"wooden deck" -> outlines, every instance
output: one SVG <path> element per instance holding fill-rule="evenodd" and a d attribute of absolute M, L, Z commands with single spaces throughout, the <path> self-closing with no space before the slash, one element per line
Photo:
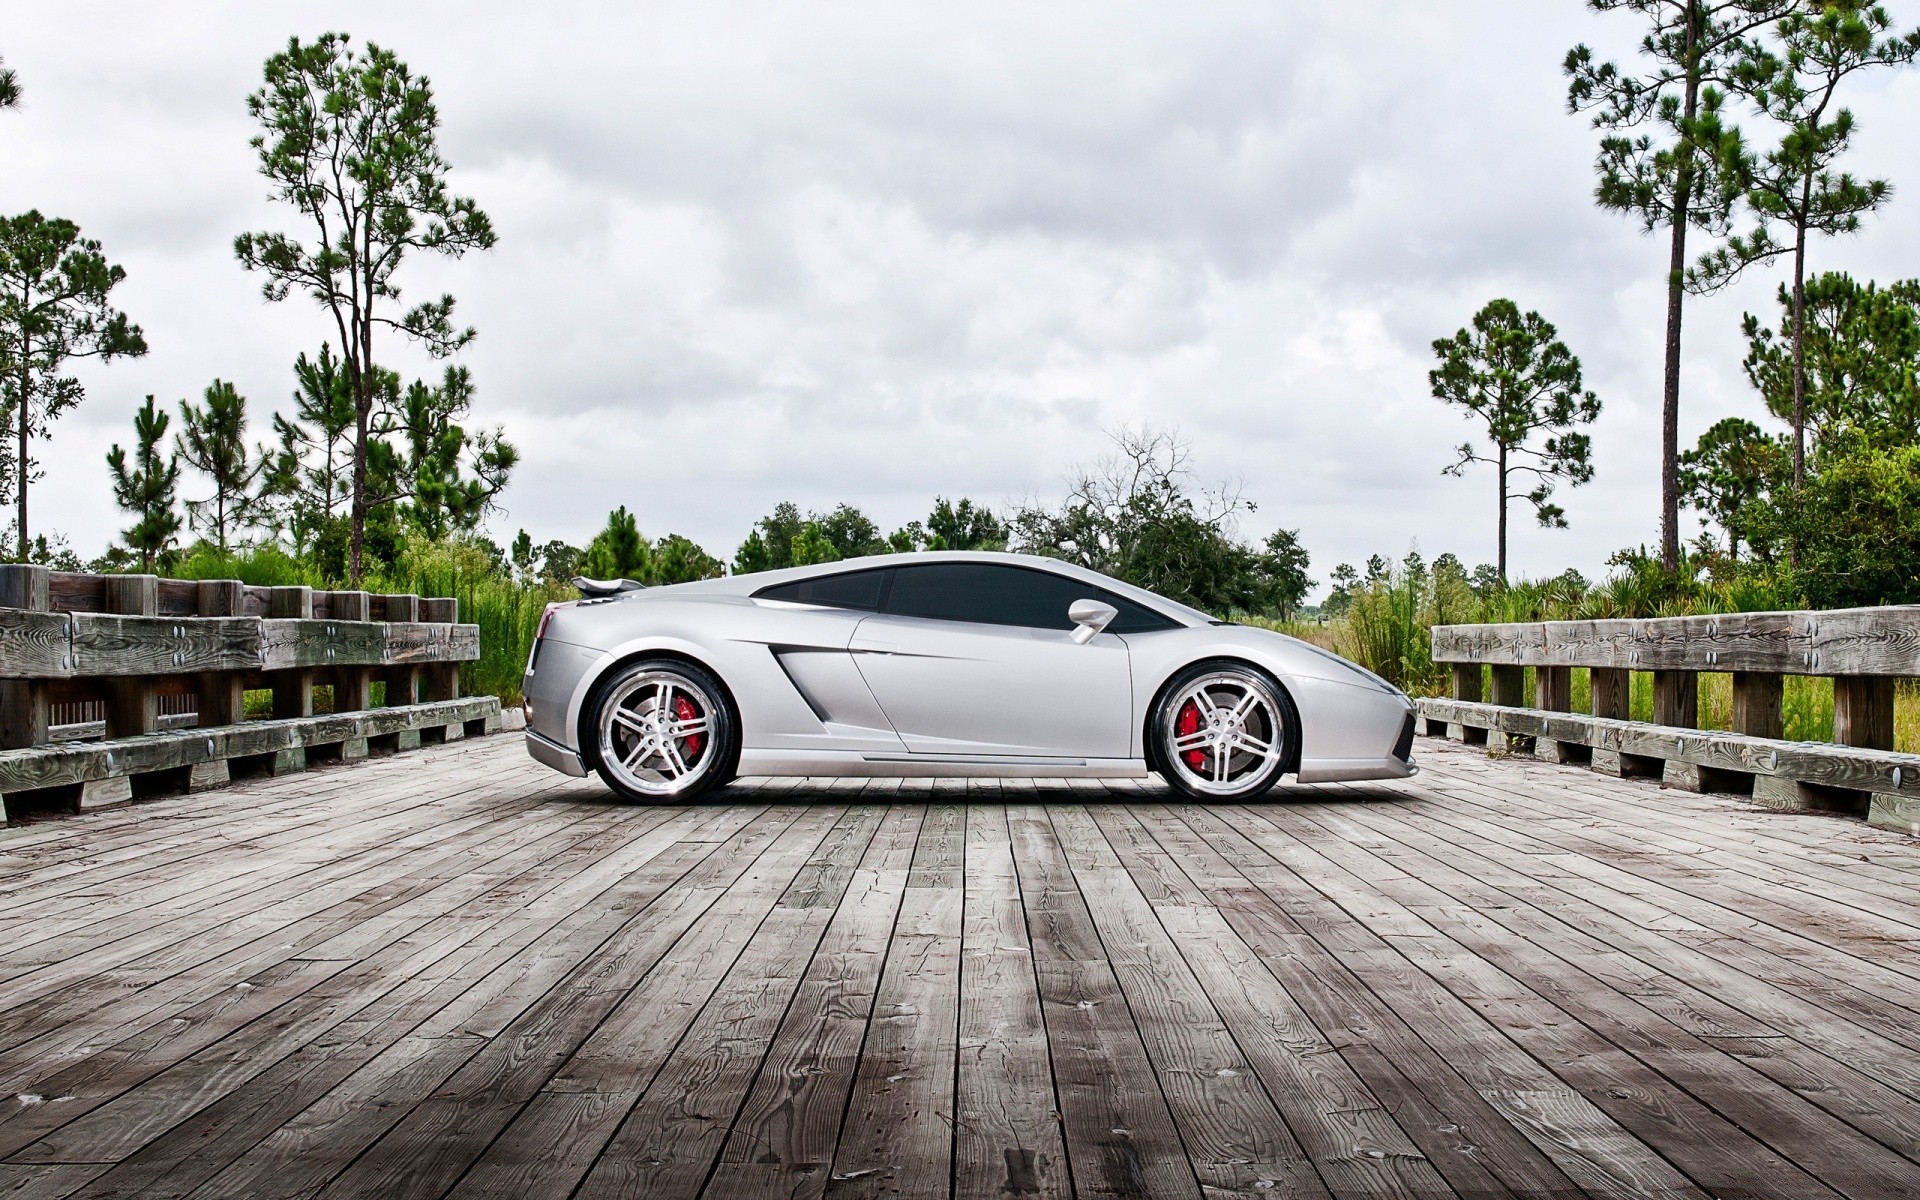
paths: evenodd
<path fill-rule="evenodd" d="M 1920 842 L 1834 819 L 1765 814 L 1733 802 L 1422 741 L 1423 775 L 1405 785 L 1299 788 L 1258 807 L 1188 807 L 1149 787 L 1012 783 L 751 784 L 700 807 L 620 807 L 595 784 L 545 773 L 507 735 L 0 832 L 0 1197 L 37 1197 L 1463 1196 L 1887 1197 L 1920 1194 Z"/>

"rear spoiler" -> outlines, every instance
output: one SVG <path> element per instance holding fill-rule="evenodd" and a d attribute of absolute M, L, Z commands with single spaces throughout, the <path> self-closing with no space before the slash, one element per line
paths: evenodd
<path fill-rule="evenodd" d="M 571 582 L 579 591 L 583 598 L 591 599 L 608 597 L 628 592 L 644 589 L 647 585 L 631 579 L 596 580 L 580 576 L 572 578 Z"/>

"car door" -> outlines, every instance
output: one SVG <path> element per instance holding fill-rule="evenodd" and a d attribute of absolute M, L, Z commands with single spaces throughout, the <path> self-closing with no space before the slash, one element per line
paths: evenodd
<path fill-rule="evenodd" d="M 1129 656 L 1124 639 L 1105 632 L 1080 645 L 1074 641 L 1066 610 L 1076 599 L 1112 599 L 1097 589 L 1046 571 L 985 563 L 939 563 L 896 567 L 881 612 L 860 622 L 849 646 L 859 670 L 910 753 L 964 757 L 1005 756 L 1077 760 L 1126 758 L 1130 753 L 1133 720 Z"/>

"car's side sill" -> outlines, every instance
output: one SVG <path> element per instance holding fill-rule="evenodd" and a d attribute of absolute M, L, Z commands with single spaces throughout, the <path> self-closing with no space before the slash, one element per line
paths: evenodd
<path fill-rule="evenodd" d="M 742 750 L 738 770 L 739 775 L 754 777 L 824 776 L 833 777 L 1104 778 L 1141 778 L 1149 774 L 1143 761 L 1120 759 L 1068 759 L 869 754 L 780 750 Z"/>

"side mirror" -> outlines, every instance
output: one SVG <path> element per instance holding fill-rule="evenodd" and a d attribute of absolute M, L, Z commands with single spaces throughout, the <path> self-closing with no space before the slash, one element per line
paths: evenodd
<path fill-rule="evenodd" d="M 1076 626 L 1071 635 L 1076 644 L 1085 644 L 1105 629 L 1118 615 L 1118 610 L 1112 605 L 1093 599 L 1082 599 L 1071 603 L 1068 614 L 1069 618 Z"/>

